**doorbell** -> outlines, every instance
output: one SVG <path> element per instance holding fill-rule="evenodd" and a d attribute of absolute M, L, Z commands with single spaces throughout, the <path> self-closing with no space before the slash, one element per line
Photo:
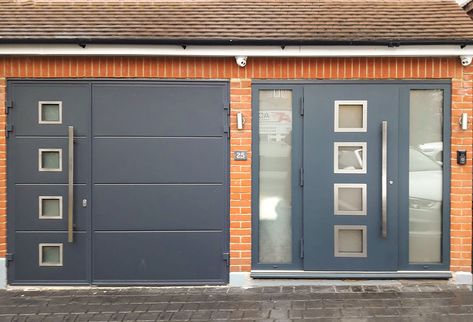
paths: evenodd
<path fill-rule="evenodd" d="M 467 151 L 465 150 L 457 150 L 457 164 L 462 165 L 466 165 L 467 161 Z"/>

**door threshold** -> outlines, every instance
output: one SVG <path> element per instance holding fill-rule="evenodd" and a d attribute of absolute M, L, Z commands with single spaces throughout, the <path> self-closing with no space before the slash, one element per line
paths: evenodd
<path fill-rule="evenodd" d="M 322 279 L 424 279 L 448 279 L 452 277 L 452 273 L 449 271 L 314 271 L 292 270 L 252 270 L 250 274 L 251 278 L 285 278 L 289 279 L 294 278 L 302 278 L 309 279 L 307 278 Z"/>

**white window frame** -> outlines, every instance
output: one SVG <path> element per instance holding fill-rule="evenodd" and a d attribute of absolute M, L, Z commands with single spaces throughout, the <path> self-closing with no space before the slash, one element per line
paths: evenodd
<path fill-rule="evenodd" d="M 348 184 L 334 184 L 334 214 L 337 215 L 366 215 L 367 213 L 367 184 L 358 183 L 350 184 L 352 183 Z M 338 209 L 339 199 L 339 189 L 342 188 L 361 188 L 362 190 L 362 209 L 361 211 L 355 210 L 353 211 L 341 210 Z"/>
<path fill-rule="evenodd" d="M 334 257 L 367 257 L 367 225 L 334 225 Z M 341 230 L 362 230 L 362 252 L 358 253 L 345 252 L 341 252 L 338 250 L 339 232 Z"/>
<path fill-rule="evenodd" d="M 38 247 L 39 253 L 39 266 L 44 267 L 56 267 L 63 266 L 63 244 L 61 243 L 40 243 Z M 43 255 L 43 247 L 45 247 L 46 246 L 54 246 L 59 247 L 59 263 L 45 263 L 42 261 Z"/>
<path fill-rule="evenodd" d="M 40 196 L 38 197 L 39 201 L 39 219 L 56 220 L 63 219 L 63 197 L 61 196 Z M 59 200 L 59 216 L 55 217 L 43 216 L 43 205 L 42 201 L 45 200 Z"/>
<path fill-rule="evenodd" d="M 60 148 L 41 148 L 43 149 L 38 149 L 38 170 L 41 172 L 61 172 L 62 170 L 62 149 Z M 45 152 L 59 152 L 59 168 L 54 169 L 44 168 L 42 166 L 42 153 Z"/>
<path fill-rule="evenodd" d="M 38 123 L 41 124 L 62 124 L 62 101 L 39 101 L 38 104 Z M 59 107 L 59 120 L 57 121 L 43 121 L 42 118 L 42 106 L 48 104 L 57 104 Z"/>
<path fill-rule="evenodd" d="M 367 132 L 367 100 L 335 100 L 334 103 L 334 132 Z M 339 128 L 339 105 L 362 105 L 362 128 Z"/>
<path fill-rule="evenodd" d="M 367 142 L 334 142 L 334 173 L 357 174 L 366 174 L 367 172 Z M 362 168 L 360 169 L 339 169 L 338 160 L 338 148 L 345 146 L 361 146 L 362 148 L 362 153 L 361 157 L 362 161 Z"/>

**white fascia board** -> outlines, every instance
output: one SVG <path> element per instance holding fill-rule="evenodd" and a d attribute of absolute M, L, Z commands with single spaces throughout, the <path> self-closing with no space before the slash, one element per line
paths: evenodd
<path fill-rule="evenodd" d="M 19 56 L 183 56 L 206 57 L 231 57 L 238 56 L 261 57 L 441 57 L 467 55 L 473 55 L 473 45 L 462 48 L 458 45 L 403 45 L 398 47 L 376 46 L 288 46 L 284 47 L 276 46 L 198 46 L 190 45 L 185 47 L 174 45 L 141 45 L 89 44 L 84 48 L 74 44 L 0 44 L 0 55 Z"/>

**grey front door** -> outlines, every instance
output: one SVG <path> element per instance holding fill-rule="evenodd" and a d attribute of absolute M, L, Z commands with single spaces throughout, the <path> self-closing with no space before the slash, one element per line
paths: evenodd
<path fill-rule="evenodd" d="M 8 97 L 12 104 L 8 120 L 12 130 L 8 139 L 8 232 L 8 250 L 13 259 L 8 269 L 9 284 L 219 284 L 228 282 L 228 237 L 227 233 L 228 199 L 228 85 L 223 82 L 86 82 L 43 81 L 29 82 L 15 81 L 8 84 Z M 73 242 L 68 241 L 68 206 L 71 201 L 67 193 L 69 177 L 68 158 L 72 151 L 68 147 L 68 130 L 71 125 L 74 131 Z"/>
<path fill-rule="evenodd" d="M 385 84 L 361 84 L 321 84 L 304 86 L 303 163 L 304 174 L 303 201 L 304 269 L 313 271 L 322 270 L 339 271 L 354 270 L 371 270 L 382 271 L 397 270 L 398 246 L 397 224 L 398 145 L 399 87 Z"/>

